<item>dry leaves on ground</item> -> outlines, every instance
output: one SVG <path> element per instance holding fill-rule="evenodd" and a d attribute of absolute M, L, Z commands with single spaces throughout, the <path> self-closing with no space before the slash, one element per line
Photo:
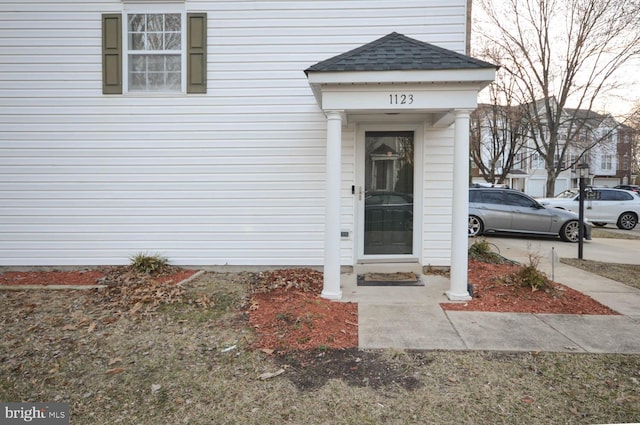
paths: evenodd
<path fill-rule="evenodd" d="M 185 289 L 176 285 L 196 273 L 196 270 L 189 270 L 173 266 L 167 266 L 151 274 L 137 271 L 132 266 L 110 266 L 101 268 L 72 271 L 60 271 L 56 270 L 40 271 L 11 271 L 0 274 L 0 285 L 49 286 L 53 285 L 76 286 L 103 285 L 104 288 L 94 289 L 96 301 L 100 302 L 120 315 L 125 314 L 148 314 L 156 310 L 161 305 L 185 301 Z"/>
<path fill-rule="evenodd" d="M 160 305 L 185 302 L 185 289 L 177 284 L 196 273 L 196 270 L 187 270 L 172 266 L 164 267 L 156 273 L 149 274 L 137 271 L 132 266 L 126 267 L 112 267 L 105 271 L 105 276 L 98 280 L 98 284 L 106 285 L 105 289 L 96 289 L 96 296 L 120 314 L 149 314 L 157 310 Z"/>

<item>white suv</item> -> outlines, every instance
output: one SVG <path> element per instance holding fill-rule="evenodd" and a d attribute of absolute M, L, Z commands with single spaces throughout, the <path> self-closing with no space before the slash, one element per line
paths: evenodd
<path fill-rule="evenodd" d="M 640 216 L 640 197 L 635 193 L 630 191 L 610 188 L 603 188 L 591 187 L 586 189 L 586 195 L 584 203 L 584 217 L 597 226 L 603 226 L 607 224 L 615 224 L 619 229 L 629 230 L 633 229 L 636 225 Z M 552 198 L 542 198 L 537 200 L 543 205 L 572 211 L 578 213 L 579 209 L 579 189 L 569 189 Z"/>

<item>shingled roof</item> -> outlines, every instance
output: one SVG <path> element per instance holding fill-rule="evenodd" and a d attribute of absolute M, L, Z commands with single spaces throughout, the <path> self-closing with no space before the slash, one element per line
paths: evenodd
<path fill-rule="evenodd" d="M 345 53 L 320 62 L 308 68 L 305 72 L 370 71 L 418 70 L 445 70 L 497 68 L 495 65 L 452 51 L 393 32 L 381 38 Z"/>

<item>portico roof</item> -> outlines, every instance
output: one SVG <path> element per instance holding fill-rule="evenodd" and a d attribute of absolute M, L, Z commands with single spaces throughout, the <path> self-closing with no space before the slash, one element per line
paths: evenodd
<path fill-rule="evenodd" d="M 390 90 L 392 86 L 403 85 L 403 89 L 410 90 L 416 95 L 421 92 L 431 91 L 430 95 L 425 95 L 418 99 L 415 95 L 409 104 L 400 105 L 406 110 L 431 110 L 436 109 L 447 111 L 456 108 L 466 108 L 475 109 L 477 102 L 477 92 L 489 84 L 494 80 L 497 66 L 474 58 L 394 32 L 357 48 L 315 64 L 304 70 L 319 105 L 324 109 L 331 108 L 346 110 L 362 110 L 362 106 L 375 105 L 367 109 L 379 109 L 385 106 L 379 90 Z M 377 89 L 378 101 L 370 98 Z M 354 95 L 354 92 L 362 89 L 370 94 L 360 92 Z M 326 100 L 327 93 L 332 96 L 331 102 Z M 343 102 L 335 96 L 346 98 L 348 102 Z M 438 95 L 446 92 L 450 92 L 444 97 Z"/>
<path fill-rule="evenodd" d="M 394 32 L 379 39 L 347 52 L 320 62 L 308 68 L 304 73 L 314 72 L 371 71 L 446 70 L 478 69 L 489 68 L 495 70 L 496 65 L 424 42 Z"/>

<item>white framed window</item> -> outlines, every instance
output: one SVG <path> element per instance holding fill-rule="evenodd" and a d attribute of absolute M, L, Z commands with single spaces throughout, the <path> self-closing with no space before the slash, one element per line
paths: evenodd
<path fill-rule="evenodd" d="M 629 170 L 629 158 L 628 154 L 623 154 L 625 155 L 621 155 L 621 157 L 622 169 L 626 171 Z"/>
<path fill-rule="evenodd" d="M 539 153 L 538 154 L 537 152 L 533 154 L 532 159 L 532 169 L 544 169 L 545 167 L 545 162 L 544 160 Z"/>
<path fill-rule="evenodd" d="M 131 93 L 184 93 L 186 89 L 186 36 L 185 32 L 186 24 L 186 15 L 184 4 L 150 5 L 131 4 L 125 6 L 123 19 L 124 23 L 123 28 L 123 91 Z"/>
<path fill-rule="evenodd" d="M 184 3 L 174 3 L 154 4 L 142 3 L 125 3 L 122 13 L 102 13 L 102 92 L 107 95 L 117 95 L 129 93 L 168 93 L 207 94 L 207 14 L 200 12 L 186 12 Z"/>
<path fill-rule="evenodd" d="M 554 168 L 556 168 L 560 165 L 562 167 L 566 166 L 565 165 L 563 161 L 561 161 L 561 158 L 560 153 L 556 152 L 556 153 L 554 156 Z"/>
<path fill-rule="evenodd" d="M 601 158 L 601 169 L 604 170 L 612 170 L 612 166 L 613 162 L 612 159 L 612 155 L 608 154 L 603 154 Z"/>

